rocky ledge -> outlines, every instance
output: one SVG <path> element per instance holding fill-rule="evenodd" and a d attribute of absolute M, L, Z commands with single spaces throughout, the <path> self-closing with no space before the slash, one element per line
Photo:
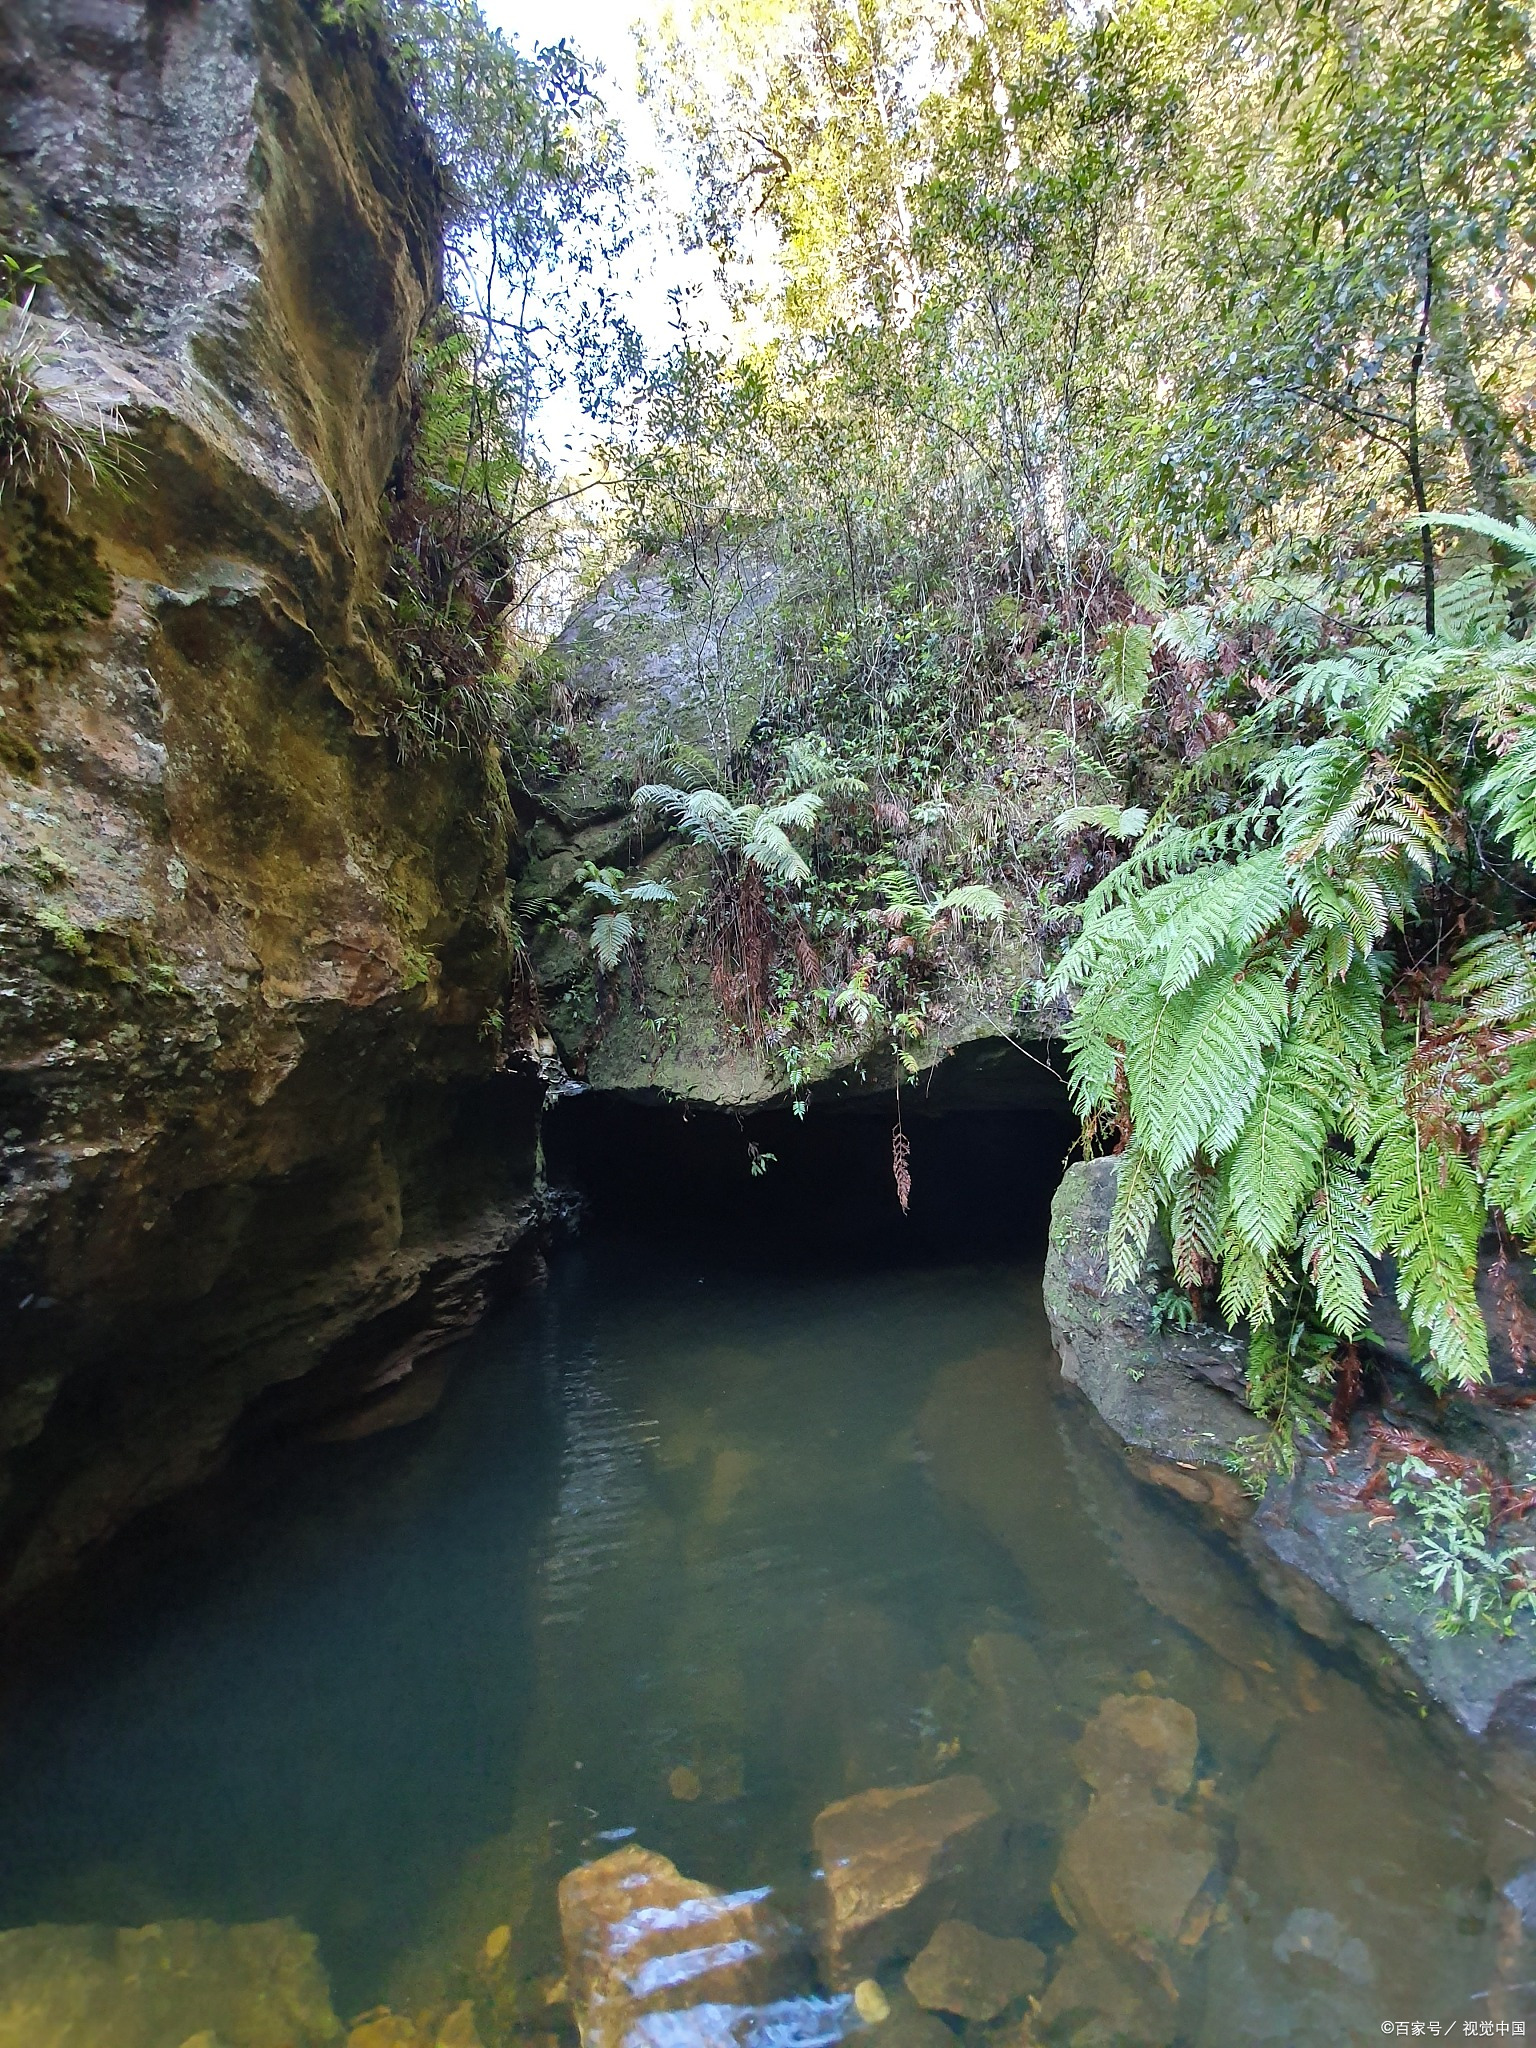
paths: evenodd
<path fill-rule="evenodd" d="M 1347 1441 L 1312 1444 L 1246 1508 L 1227 1472 L 1243 1439 L 1257 1437 L 1262 1426 L 1242 1404 L 1242 1341 L 1224 1330 L 1170 1328 L 1158 1314 L 1158 1295 L 1170 1281 L 1168 1246 L 1155 1236 L 1138 1278 L 1123 1291 L 1108 1284 L 1107 1234 L 1118 1178 L 1118 1160 L 1107 1158 L 1072 1165 L 1055 1196 L 1044 1285 L 1045 1303 L 1064 1378 L 1078 1387 L 1127 1447 L 1150 1456 L 1134 1460 L 1142 1475 L 1202 1506 L 1215 1505 L 1239 1537 L 1264 1584 L 1303 1627 L 1335 1645 L 1378 1644 L 1368 1661 L 1379 1671 L 1397 1665 L 1474 1735 L 1500 1733 L 1524 1740 L 1536 1733 L 1536 1627 L 1527 1616 L 1505 1634 L 1486 1622 L 1446 1633 L 1440 1604 L 1419 1581 L 1412 1533 L 1383 1509 L 1379 1479 L 1384 1449 L 1406 1441 L 1431 1442 L 1457 1457 L 1472 1457 L 1517 1493 L 1536 1482 L 1536 1428 L 1519 1383 L 1527 1348 L 1508 1318 L 1524 1315 L 1528 1287 L 1479 1286 L 1490 1321 L 1495 1374 L 1494 1398 L 1427 1403 L 1418 1383 L 1398 1373 L 1407 1348 L 1396 1312 L 1381 1304 L 1372 1332 L 1379 1395 L 1352 1417 Z"/>
<path fill-rule="evenodd" d="M 380 499 L 408 422 L 408 351 L 437 286 L 442 195 L 423 137 L 370 32 L 303 0 L 210 0 L 191 8 L 93 0 L 17 0 L 0 12 L 0 234 L 45 276 L 30 313 L 40 385 L 60 406 L 123 424 L 118 477 L 8 493 L 0 519 L 0 1603 L 34 1586 L 149 1502 L 209 1471 L 270 1388 L 305 1377 L 318 1410 L 372 1386 L 383 1395 L 477 1306 L 489 1266 L 529 1225 L 536 1093 L 494 1079 L 512 949 L 505 897 L 510 810 L 495 755 L 463 754 L 401 766 L 379 727 L 394 686 L 379 591 L 388 553 Z"/>

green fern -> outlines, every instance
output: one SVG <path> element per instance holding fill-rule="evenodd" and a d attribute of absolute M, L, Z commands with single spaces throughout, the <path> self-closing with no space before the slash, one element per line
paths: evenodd
<path fill-rule="evenodd" d="M 738 805 L 716 790 L 705 788 L 687 790 L 664 784 L 645 784 L 636 790 L 632 804 L 639 815 L 654 811 L 666 819 L 690 841 L 706 847 L 722 860 L 740 859 L 757 868 L 768 879 L 783 884 L 804 883 L 811 875 L 810 865 L 788 834 L 813 828 L 823 808 L 823 798 L 813 790 L 800 790 L 771 807 L 752 803 Z"/>
<path fill-rule="evenodd" d="M 676 897 L 668 885 L 649 878 L 624 886 L 621 870 L 587 861 L 579 872 L 583 893 L 599 903 L 611 906 L 594 917 L 590 941 L 600 971 L 612 972 L 639 941 L 639 930 L 631 913 L 622 907 L 624 903 L 675 903 Z"/>
<path fill-rule="evenodd" d="M 1178 1280 L 1203 1287 L 1218 1275 L 1224 1313 L 1252 1325 L 1261 1381 L 1296 1365 L 1279 1325 L 1347 1342 L 1365 1330 L 1378 1257 L 1389 1256 L 1423 1370 L 1436 1386 L 1486 1379 L 1489 1347 L 1475 1291 L 1478 1248 L 1492 1205 L 1527 1242 L 1536 1238 L 1536 928 L 1496 922 L 1519 882 L 1514 863 L 1536 864 L 1536 644 L 1508 634 L 1503 573 L 1474 570 L 1451 586 L 1444 633 L 1433 639 L 1384 611 L 1371 641 L 1320 656 L 1178 784 L 1125 860 L 1088 895 L 1080 930 L 1046 989 L 1071 1003 L 1065 1034 L 1077 1107 L 1127 1140 L 1109 1240 L 1116 1284 L 1134 1277 L 1156 1220 L 1167 1222 Z M 1457 890 L 1485 890 L 1496 928 L 1464 942 L 1437 994 L 1409 975 L 1408 931 L 1454 877 Z M 1472 515 L 1457 522 L 1536 567 L 1536 527 L 1507 528 Z M 1141 663 L 1139 646 L 1118 629 L 1100 664 Z M 1195 645 L 1186 620 L 1159 635 L 1175 651 Z M 1480 863 L 1470 876 L 1462 847 L 1476 844 Z"/>
<path fill-rule="evenodd" d="M 629 913 L 619 910 L 598 915 L 594 920 L 591 938 L 591 946 L 599 967 L 605 972 L 612 972 L 634 945 L 637 935 L 635 924 Z"/>
<path fill-rule="evenodd" d="M 1144 624 L 1128 622 L 1111 628 L 1095 662 L 1105 708 L 1113 720 L 1129 720 L 1142 710 L 1151 676 L 1154 644 L 1152 627 Z"/>

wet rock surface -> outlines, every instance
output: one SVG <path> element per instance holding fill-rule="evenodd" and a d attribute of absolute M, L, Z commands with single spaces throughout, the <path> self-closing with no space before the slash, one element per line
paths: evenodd
<path fill-rule="evenodd" d="M 1097 1792 L 1148 1788 L 1169 1798 L 1180 1798 L 1191 1789 L 1198 1746 L 1198 1730 L 1194 1714 L 1178 1701 L 1148 1694 L 1110 1696 L 1103 1704 L 1073 1753 L 1081 1777 Z"/>
<path fill-rule="evenodd" d="M 742 2009 L 767 2005 L 795 1983 L 791 1930 L 760 1889 L 726 1893 L 681 1875 L 669 1858 L 633 1845 L 569 1872 L 559 1886 L 559 1911 L 570 1995 L 585 2048 L 613 2048 L 642 2039 L 659 2048 L 670 2041 L 741 2040 Z"/>
<path fill-rule="evenodd" d="M 1046 1958 L 1038 1947 L 1024 1939 L 991 1937 L 964 1921 L 944 1921 L 906 1972 L 906 1985 L 920 2005 L 931 2011 L 951 2012 L 967 2020 L 990 2021 L 1041 1986 Z"/>
<path fill-rule="evenodd" d="M 530 1224 L 535 1091 L 503 1099 L 491 1079 L 512 951 L 505 902 L 511 814 L 497 761 L 468 753 L 401 765 L 380 725 L 396 687 L 385 640 L 383 491 L 408 421 L 407 354 L 437 284 L 442 195 L 419 128 L 362 17 L 285 0 L 212 0 L 195 8 L 72 8 L 15 0 L 0 13 L 0 219 L 10 246 L 45 269 L 34 311 L 62 388 L 121 417 L 132 449 L 120 488 L 9 496 L 0 511 L 0 1191 L 0 1601 L 38 1585 L 151 1501 L 209 1472 L 266 1390 L 310 1378 L 315 1414 L 397 1381 L 479 1311 L 489 1271 Z"/>
<path fill-rule="evenodd" d="M 873 1789 L 823 1808 L 812 1827 L 816 1854 L 824 1871 L 828 1905 L 823 1948 L 828 1974 L 836 1985 L 852 1982 L 892 1955 L 914 1952 L 945 1916 L 967 1878 L 974 1880 L 993 1845 L 993 1826 L 1000 1812 L 996 1801 L 978 1778 L 961 1773 L 929 1785 Z"/>
<path fill-rule="evenodd" d="M 1253 1540 L 1283 1566 L 1313 1582 L 1346 1613 L 1379 1633 L 1434 1697 L 1473 1735 L 1484 1735 L 1496 1720 L 1521 1716 L 1525 1702 L 1536 1695 L 1536 1631 L 1527 1623 L 1507 1638 L 1485 1625 L 1447 1634 L 1436 1626 L 1439 1608 L 1418 1583 L 1410 1543 L 1397 1523 L 1378 1520 L 1362 1494 L 1376 1469 L 1357 1432 L 1354 1444 L 1336 1455 L 1303 1459 L 1292 1475 L 1271 1481 L 1252 1526 Z"/>
<path fill-rule="evenodd" d="M 1105 1157 L 1068 1166 L 1054 1199 L 1044 1286 L 1045 1303 L 1064 1379 L 1078 1386 L 1125 1443 L 1156 1451 L 1166 1458 L 1214 1463 L 1256 1425 L 1237 1402 L 1245 1353 L 1239 1340 L 1214 1330 L 1159 1330 L 1155 1309 L 1159 1266 L 1166 1263 L 1166 1248 L 1155 1242 L 1134 1285 L 1120 1292 L 1109 1289 L 1107 1239 L 1118 1179 L 1118 1160 Z"/>
<path fill-rule="evenodd" d="M 1273 1476 L 1252 1518 L 1233 1497 L 1229 1475 L 1211 1469 L 1255 1424 L 1233 1397 L 1239 1342 L 1212 1332 L 1157 1330 L 1154 1309 L 1162 1247 L 1155 1243 L 1134 1286 L 1118 1293 L 1107 1288 L 1107 1233 L 1119 1162 L 1103 1159 L 1070 1166 L 1055 1199 L 1045 1283 L 1047 1311 L 1064 1378 L 1079 1387 L 1121 1441 L 1160 1460 L 1132 1462 L 1139 1476 L 1181 1496 L 1238 1537 L 1262 1587 L 1309 1632 L 1332 1646 L 1352 1649 L 1374 1671 L 1401 1658 L 1404 1684 L 1422 1687 L 1475 1736 L 1497 1727 L 1536 1738 L 1536 1637 L 1527 1621 L 1505 1636 L 1486 1626 L 1447 1631 L 1439 1626 L 1441 1603 L 1420 1585 L 1411 1533 L 1376 1514 L 1364 1491 L 1377 1469 L 1368 1444 L 1371 1416 L 1357 1415 L 1349 1444 L 1302 1455 L 1291 1474 Z M 1518 1490 L 1536 1478 L 1536 1427 L 1522 1407 L 1453 1400 L 1429 1413 L 1414 1388 L 1387 1382 L 1388 1416 L 1482 1461 Z M 1127 1565 L 1152 1601 L 1194 1628 L 1239 1668 L 1252 1668 L 1259 1634 L 1227 1608 L 1220 1641 L 1197 1621 L 1199 1576 L 1174 1571 L 1169 1547 L 1136 1538 L 1145 1511 L 1122 1499 L 1115 1504 L 1107 1526 L 1121 1532 Z M 1488 1295 L 1499 1374 L 1518 1383 L 1526 1344 L 1526 1278 Z M 1395 1313 L 1377 1316 L 1391 1337 Z"/>
<path fill-rule="evenodd" d="M 195 2039 L 229 2048 L 340 2048 L 342 2034 L 313 1938 L 287 1919 L 230 1927 L 192 1921 L 169 1921 L 132 1930 L 46 1925 L 0 1933 L 0 2048 L 179 2048 Z"/>

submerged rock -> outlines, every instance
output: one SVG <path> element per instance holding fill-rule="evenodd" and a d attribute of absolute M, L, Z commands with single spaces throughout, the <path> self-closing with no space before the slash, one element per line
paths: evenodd
<path fill-rule="evenodd" d="M 1094 1791 L 1088 1812 L 1064 1839 L 1053 1891 L 1064 1917 L 1082 1933 L 1153 1963 L 1175 1945 L 1196 1946 L 1210 1922 L 1210 1901 L 1201 1899 L 1217 1870 L 1216 1843 L 1202 1819 L 1167 1802 L 1189 1791 L 1199 1743 L 1196 1717 L 1178 1701 L 1144 1693 L 1109 1697 L 1089 1724 L 1074 1754 L 1080 1771 Z"/>
<path fill-rule="evenodd" d="M 425 2015 L 415 2019 L 383 2009 L 358 2021 L 347 2035 L 346 2048 L 484 2048 L 476 2022 L 473 2001 L 463 2001 L 440 2019 Z"/>
<path fill-rule="evenodd" d="M 934 2013 L 914 2005 L 906 2005 L 892 2013 L 891 2017 L 863 2039 L 870 2043 L 870 2048 L 954 2048 L 956 2035 Z"/>
<path fill-rule="evenodd" d="M 966 1743 L 986 1781 L 1010 1815 L 1036 1821 L 1052 1812 L 1070 1778 L 1064 1734 L 1053 1682 L 1037 1650 L 1017 1634 L 992 1630 L 973 1638 L 966 1658 L 977 1693 L 966 1727 Z"/>
<path fill-rule="evenodd" d="M 824 1808 L 813 1825 L 813 1840 L 825 1873 L 828 1901 L 824 1956 L 832 1982 L 843 1985 L 869 1973 L 883 1960 L 917 1948 L 951 1908 L 964 1879 L 994 1854 L 998 1804 L 978 1778 L 960 1774 L 928 1785 L 873 1789 Z"/>
<path fill-rule="evenodd" d="M 1148 1787 L 1171 1798 L 1180 1798 L 1190 1789 L 1199 1739 L 1195 1715 L 1179 1701 L 1146 1693 L 1108 1697 L 1073 1752 L 1081 1775 L 1096 1792 L 1118 1787 Z"/>
<path fill-rule="evenodd" d="M 629 2048 L 833 2048 L 860 2025 L 851 1998 L 803 1996 L 747 2007 L 707 2004 L 680 2010 L 660 2010 L 637 2017 L 625 2038 Z"/>
<path fill-rule="evenodd" d="M 944 1921 L 906 1973 L 906 1984 L 918 2003 L 929 2010 L 948 2011 L 972 2021 L 992 2021 L 1009 2006 L 1039 1988 L 1045 1975 L 1045 1953 L 1027 1940 L 992 1937 L 964 1921 Z"/>
<path fill-rule="evenodd" d="M 231 1926 L 195 1921 L 168 1921 L 136 1929 L 43 1925 L 0 1933 L 0 2048 L 176 2048 L 203 2035 L 225 2048 L 326 2048 L 341 2041 L 343 2028 L 335 2013 L 314 1937 L 284 1919 Z"/>
<path fill-rule="evenodd" d="M 891 2015 L 890 2003 L 884 1991 L 874 1978 L 861 1979 L 854 1989 L 854 2005 L 859 2017 L 868 2025 L 877 2026 L 889 2019 Z"/>
<path fill-rule="evenodd" d="M 788 1925 L 769 1904 L 766 1888 L 727 1893 L 681 1875 L 669 1858 L 632 1845 L 567 1873 L 559 1885 L 559 1911 L 570 1995 L 585 2048 L 614 2048 L 641 2038 L 654 2044 L 727 2038 L 742 2043 L 743 2010 L 774 1999 L 791 1987 L 793 1939 Z"/>
<path fill-rule="evenodd" d="M 1077 1928 L 1096 1932 L 1112 1944 L 1142 1953 L 1177 1942 L 1192 1906 L 1216 1868 L 1215 1844 L 1208 1828 L 1196 1816 L 1156 1802 L 1139 1789 L 1123 1786 L 1096 1796 L 1083 1820 L 1066 1836 L 1057 1873 L 1058 1894 L 1067 1918 Z"/>
<path fill-rule="evenodd" d="M 1068 1947 L 1041 2000 L 1036 2019 L 1039 2030 L 1076 2048 L 1166 2048 L 1176 2032 L 1178 2010 L 1165 1985 L 1143 1966 L 1091 1936 L 1080 1934 Z"/>
<path fill-rule="evenodd" d="M 1385 1714 L 1362 1690 L 1335 1672 L 1317 1678 L 1324 1714 L 1282 1727 L 1257 1775 L 1234 1806 L 1236 1853 L 1231 1882 L 1232 1911 L 1214 1926 L 1207 1947 L 1207 1988 L 1198 2048 L 1326 2048 L 1375 2035 L 1385 2007 L 1421 2014 L 1460 2012 L 1468 1986 L 1491 1986 L 1496 1974 L 1485 1919 L 1489 1843 L 1517 1852 L 1528 1809 L 1514 1827 L 1483 1803 L 1452 1762 L 1458 1750 L 1470 1762 L 1470 1747 L 1436 1724 Z"/>

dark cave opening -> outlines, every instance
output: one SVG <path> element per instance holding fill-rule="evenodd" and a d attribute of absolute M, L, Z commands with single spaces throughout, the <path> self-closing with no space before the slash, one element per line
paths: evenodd
<path fill-rule="evenodd" d="M 1049 1060 L 1049 1051 L 992 1040 L 958 1050 L 945 1064 L 893 1091 L 847 1092 L 809 1101 L 802 1116 L 786 1105 L 740 1114 L 676 1103 L 655 1106 L 587 1092 L 562 1099 L 547 1112 L 544 1129 L 546 1174 L 553 1187 L 572 1187 L 584 1200 L 583 1227 L 615 1234 L 672 1238 L 684 1231 L 715 1257 L 826 1261 L 855 1256 L 896 1260 L 1043 1254 L 1051 1200 L 1079 1131 L 1063 1078 Z M 901 1133 L 911 1184 L 906 1214 L 898 1198 L 893 1145 Z"/>

